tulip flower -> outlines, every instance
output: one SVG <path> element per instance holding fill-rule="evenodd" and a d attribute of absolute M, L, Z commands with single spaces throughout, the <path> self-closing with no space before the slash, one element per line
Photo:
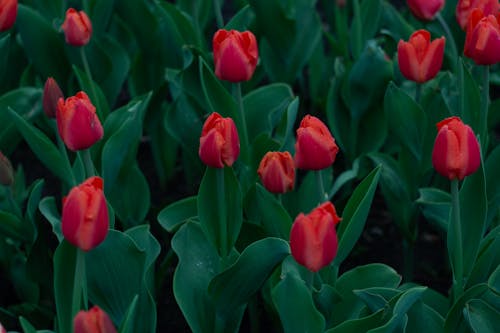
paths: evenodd
<path fill-rule="evenodd" d="M 428 21 L 433 20 L 436 14 L 444 7 L 445 1 L 443 0 L 407 0 L 407 4 L 411 11 L 413 15 L 419 19 Z"/>
<path fill-rule="evenodd" d="M 264 186 L 269 192 L 276 193 L 284 193 L 293 189 L 295 180 L 295 171 L 293 158 L 289 152 L 269 152 L 264 155 L 261 161 L 257 172 Z"/>
<path fill-rule="evenodd" d="M 215 68 L 215 74 L 219 79 L 229 81 L 235 83 L 250 80 L 255 70 L 258 59 L 258 48 L 256 38 L 253 33 L 249 31 L 239 32 L 235 30 L 226 30 L 220 29 L 215 34 L 213 38 L 213 53 Z"/>
<path fill-rule="evenodd" d="M 306 115 L 302 120 L 298 129 L 297 130 L 297 137 L 295 147 L 295 163 L 297 168 L 309 170 L 319 170 L 324 169 L 333 164 L 339 149 L 334 139 L 326 125 L 319 119 L 313 116 Z"/>
<path fill-rule="evenodd" d="M 432 159 L 433 165 L 437 172 L 451 180 L 456 179 L 461 180 L 465 177 L 475 172 L 478 168 L 480 164 L 480 150 L 478 142 L 471 128 L 463 123 L 459 117 L 450 117 L 442 121 L 437 124 L 438 133 L 436 137 L 432 154 Z"/>
<path fill-rule="evenodd" d="M 234 121 L 230 118 L 224 118 L 219 114 L 215 112 L 208 117 L 203 126 L 200 139 L 199 154 L 201 160 L 208 166 L 216 168 L 222 168 L 225 166 L 232 166 L 232 165 L 238 157 L 240 152 L 240 144 L 237 130 Z"/>
<path fill-rule="evenodd" d="M 290 245 L 292 255 L 298 263 L 304 266 L 313 272 L 317 272 L 322 268 L 328 265 L 334 258 L 337 252 L 338 242 L 335 227 L 342 219 L 338 217 L 334 205 L 330 202 L 326 202 L 313 210 L 307 215 L 300 213 L 296 218 L 292 226 L 290 234 Z"/>
<path fill-rule="evenodd" d="M 422 29 L 415 32 L 411 35 L 408 42 L 400 40 L 398 44 L 398 60 L 399 68 L 404 77 L 410 80 L 420 83 L 426 82 L 435 77 L 441 68 L 444 54 L 445 37 L 441 37 L 430 42 L 430 33 L 427 31 Z"/>
<path fill-rule="evenodd" d="M 500 10 L 500 4 L 498 0 L 459 0 L 456 7 L 455 15 L 458 22 L 462 30 L 466 31 L 469 17 L 473 10 L 473 9 L 477 8 L 481 9 L 485 16 L 492 15 L 496 15 Z"/>
<path fill-rule="evenodd" d="M 0 32 L 7 30 L 11 28 L 15 22 L 17 16 L 18 2 L 17 0 L 0 0 Z"/>
<path fill-rule="evenodd" d="M 479 65 L 492 65 L 500 62 L 500 26 L 498 18 L 491 14 L 486 16 L 485 17 L 481 9 L 475 8 L 469 17 L 464 48 L 464 54 L 475 61 Z"/>
<path fill-rule="evenodd" d="M 0 324 L 0 333 L 7 333 L 5 328 L 3 327 L 1 323 Z"/>
<path fill-rule="evenodd" d="M 9 186 L 13 184 L 14 180 L 14 174 L 12 165 L 8 158 L 0 152 L 0 184 L 5 186 Z"/>
<path fill-rule="evenodd" d="M 103 179 L 95 176 L 88 179 L 81 184 L 72 188 L 68 195 L 63 200 L 63 205 L 61 221 L 63 234 L 67 241 L 84 251 L 88 251 L 98 246 L 105 238 L 108 232 L 109 223 L 108 214 L 108 210 L 103 190 Z"/>
<path fill-rule="evenodd" d="M 65 19 L 62 25 L 62 30 L 64 31 L 65 35 L 66 42 L 70 45 L 75 46 L 82 46 L 86 45 L 89 41 L 91 37 L 92 33 L 92 25 L 90 19 L 84 11 L 78 11 L 72 8 L 71 8 L 66 11 Z"/>
<path fill-rule="evenodd" d="M 73 327 L 74 333 L 115 333 L 117 332 L 111 320 L 107 314 L 101 308 L 96 305 L 87 311 L 79 311 L 74 318 L 73 323 Z"/>
<path fill-rule="evenodd" d="M 103 135 L 103 128 L 96 113 L 96 110 L 86 93 L 82 91 L 73 96 L 68 98 L 64 101 L 61 97 L 58 101 L 56 118 L 59 133 L 66 146 L 73 151 L 81 150 L 88 148 L 101 139 Z"/>
<path fill-rule="evenodd" d="M 43 109 L 48 118 L 56 118 L 58 100 L 61 98 L 65 98 L 59 86 L 55 80 L 50 76 L 46 81 L 44 86 L 43 99 Z"/>

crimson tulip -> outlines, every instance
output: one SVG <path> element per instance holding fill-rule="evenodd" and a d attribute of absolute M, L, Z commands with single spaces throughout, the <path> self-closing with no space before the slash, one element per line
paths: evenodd
<path fill-rule="evenodd" d="M 0 0 L 0 32 L 7 30 L 11 28 L 15 22 L 17 16 L 18 4 L 18 0 Z"/>
<path fill-rule="evenodd" d="M 455 14 L 458 22 L 462 30 L 466 30 L 469 17 L 472 12 L 475 8 L 481 9 L 485 16 L 490 15 L 496 15 L 500 10 L 500 4 L 498 0 L 459 0 L 456 6 Z"/>
<path fill-rule="evenodd" d="M 62 30 L 64 31 L 65 35 L 66 42 L 70 45 L 75 46 L 82 46 L 87 44 L 90 40 L 92 33 L 92 25 L 90 19 L 84 11 L 78 11 L 72 8 L 71 8 L 66 11 L 65 19 L 62 25 Z"/>
<path fill-rule="evenodd" d="M 250 80 L 255 70 L 258 59 L 258 48 L 256 38 L 252 32 L 248 31 L 241 32 L 234 30 L 226 30 L 220 29 L 215 34 L 213 38 L 213 53 L 215 68 L 215 75 L 222 80 L 226 80 L 235 83 Z"/>
<path fill-rule="evenodd" d="M 335 226 L 342 220 L 337 214 L 334 205 L 330 202 L 326 202 L 314 209 L 307 215 L 300 213 L 296 218 L 292 226 L 290 234 L 290 245 L 292 255 L 298 263 L 304 266 L 313 272 L 316 272 L 330 263 L 334 258 L 337 252 L 338 242 Z"/>
<path fill-rule="evenodd" d="M 479 65 L 492 65 L 500 62 L 500 26 L 499 22 L 500 14 L 496 17 L 492 14 L 485 16 L 481 9 L 477 8 L 474 9 L 469 17 L 464 48 L 464 54 L 475 61 Z"/>
<path fill-rule="evenodd" d="M 74 318 L 73 323 L 74 333 L 115 333 L 117 332 L 111 320 L 106 312 L 96 305 L 87 311 L 82 310 L 78 312 Z"/>
<path fill-rule="evenodd" d="M 81 150 L 88 148 L 101 139 L 103 135 L 103 128 L 96 113 L 96 109 L 85 92 L 81 91 L 74 96 L 67 98 L 65 102 L 61 97 L 58 101 L 56 117 L 59 134 L 67 147 L 73 151 Z"/>
<path fill-rule="evenodd" d="M 297 137 L 295 147 L 295 163 L 297 168 L 309 170 L 319 170 L 324 169 L 333 164 L 339 149 L 335 142 L 335 140 L 327 127 L 320 119 L 310 115 L 306 115 L 302 120 L 298 129 L 297 130 Z"/>
<path fill-rule="evenodd" d="M 480 165 L 480 151 L 479 144 L 471 128 L 467 125 L 463 123 L 459 117 L 450 117 L 445 119 L 437 124 L 438 133 L 436 137 L 432 154 L 432 159 L 433 165 L 437 172 L 451 180 L 456 179 L 462 180 L 466 176 L 470 175 L 476 171 Z"/>
<path fill-rule="evenodd" d="M 259 165 L 257 172 L 264 186 L 269 192 L 276 193 L 284 193 L 293 189 L 295 180 L 295 171 L 293 158 L 289 152 L 267 152 L 262 159 Z"/>
<path fill-rule="evenodd" d="M 441 68 L 444 54 L 445 37 L 441 37 L 430 42 L 430 33 L 426 30 L 422 29 L 414 32 L 410 37 L 408 42 L 401 40 L 399 41 L 397 50 L 398 54 L 398 62 L 399 68 L 404 77 L 410 80 L 420 83 L 426 82 L 435 77 Z"/>
<path fill-rule="evenodd" d="M 443 0 L 407 0 L 407 4 L 409 7 L 413 15 L 419 19 L 428 21 L 433 20 L 436 14 L 444 7 L 445 1 Z"/>
<path fill-rule="evenodd" d="M 67 241 L 84 251 L 88 251 L 98 246 L 106 237 L 109 225 L 108 210 L 103 190 L 103 179 L 99 177 L 95 176 L 89 178 L 79 185 L 71 189 L 69 193 L 63 200 L 63 205 L 61 221 L 63 234 Z"/>
<path fill-rule="evenodd" d="M 44 86 L 43 97 L 43 109 L 48 118 L 56 118 L 58 100 L 61 98 L 65 98 L 59 86 L 53 77 L 49 77 L 46 81 Z"/>
<path fill-rule="evenodd" d="M 216 168 L 222 168 L 225 166 L 232 166 L 232 165 L 238 157 L 240 152 L 240 144 L 237 130 L 234 121 L 230 118 L 224 118 L 216 112 L 214 112 L 208 117 L 203 126 L 200 138 L 199 155 L 201 160 L 208 166 Z"/>

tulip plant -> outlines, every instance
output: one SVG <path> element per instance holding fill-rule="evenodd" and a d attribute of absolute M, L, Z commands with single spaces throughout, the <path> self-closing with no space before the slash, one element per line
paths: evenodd
<path fill-rule="evenodd" d="M 399 332 L 497 332 L 500 325 L 500 92 L 500 4 L 498 0 L 351 0 L 228 1 L 214 0 L 107 0 L 0 0 L 0 332 L 48 333 L 261 332 L 304 333 Z"/>

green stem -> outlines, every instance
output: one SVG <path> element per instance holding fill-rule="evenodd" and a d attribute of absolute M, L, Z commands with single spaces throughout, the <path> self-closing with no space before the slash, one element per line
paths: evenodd
<path fill-rule="evenodd" d="M 87 309 L 87 296 L 86 279 L 85 256 L 85 252 L 77 247 L 75 270 L 73 287 L 72 310 L 72 316 L 73 318 L 81 308 L 82 300 L 82 295 L 83 297 L 84 308 Z"/>
<path fill-rule="evenodd" d="M 413 242 L 406 239 L 403 239 L 403 256 L 404 254 L 403 263 L 403 281 L 406 282 L 410 282 L 413 280 L 414 266 L 414 244 Z"/>
<path fill-rule="evenodd" d="M 323 180 L 321 172 L 321 170 L 315 170 L 314 173 L 315 173 L 316 181 L 318 189 L 319 197 L 319 202 L 320 204 L 324 202 L 327 198 L 327 194 L 326 194 L 324 189 Z"/>
<path fill-rule="evenodd" d="M 220 2 L 220 0 L 213 0 L 213 4 L 215 13 L 217 26 L 219 29 L 223 28 L 224 24 L 223 19 Z"/>
<path fill-rule="evenodd" d="M 339 42 L 341 44 L 343 53 L 345 59 L 349 59 L 348 33 L 347 12 L 347 6 L 339 7 L 337 6 L 334 12 L 335 18 L 335 27 Z"/>
<path fill-rule="evenodd" d="M 20 218 L 22 221 L 23 217 L 21 209 L 18 204 L 15 200 L 13 194 L 13 187 L 11 186 L 9 186 L 7 190 L 7 194 L 8 200 L 16 216 Z"/>
<path fill-rule="evenodd" d="M 251 325 L 250 329 L 251 333 L 257 333 L 261 332 L 260 326 L 258 301 L 257 296 L 255 296 L 250 299 L 248 306 L 248 313 Z"/>
<path fill-rule="evenodd" d="M 485 151 L 488 144 L 488 126 L 487 126 L 489 106 L 489 66 L 486 65 L 481 67 L 482 73 L 481 71 L 482 87 L 481 105 L 480 122 L 480 137 L 482 145 L 483 151 Z"/>
<path fill-rule="evenodd" d="M 87 58 L 84 49 L 84 47 L 80 47 L 80 52 L 85 71 L 88 78 L 90 82 L 92 93 L 92 100 L 96 107 L 97 112 L 99 115 L 102 110 L 101 111 L 99 100 L 95 86 L 95 85 Z"/>
<path fill-rule="evenodd" d="M 81 151 L 81 156 L 84 164 L 86 176 L 86 178 L 88 178 L 96 175 L 94 166 L 90 152 L 90 147 L 89 149 L 85 149 Z"/>
<path fill-rule="evenodd" d="M 308 270 L 307 271 L 306 275 L 305 280 L 306 285 L 311 292 L 312 292 L 314 281 L 314 277 L 316 273 Z"/>
<path fill-rule="evenodd" d="M 220 216 L 219 221 L 219 227 L 218 234 L 219 232 L 220 249 L 220 253 L 223 258 L 228 255 L 227 226 L 226 198 L 225 187 L 224 172 L 224 168 L 220 168 L 216 170 L 217 184 L 217 190 L 218 208 Z"/>
<path fill-rule="evenodd" d="M 459 58 L 458 63 L 457 78 L 459 87 L 459 95 L 458 112 L 458 116 L 462 117 L 463 118 L 464 117 L 465 107 L 465 96 L 467 95 L 465 91 L 464 70 L 462 63 L 461 58 Z"/>
<path fill-rule="evenodd" d="M 453 235 L 452 235 L 455 247 L 455 253 L 458 254 L 458 259 L 453 260 L 451 261 L 455 263 L 454 267 L 453 286 L 453 296 L 456 301 L 459 298 L 463 291 L 463 265 L 462 261 L 463 257 L 462 232 L 460 213 L 459 190 L 459 180 L 457 179 L 451 181 L 452 210 L 452 218 L 451 220 L 452 226 L 450 226 L 454 231 Z"/>
<path fill-rule="evenodd" d="M 362 33 L 362 24 L 361 11 L 360 7 L 359 0 L 353 0 L 353 6 L 354 16 L 352 26 L 353 24 L 353 41 L 352 48 L 354 59 L 358 59 L 361 54 L 363 46 Z"/>
<path fill-rule="evenodd" d="M 249 164 L 249 149 L 250 151 L 249 140 L 247 130 L 246 120 L 241 89 L 241 83 L 233 83 L 233 93 L 236 99 L 238 106 L 240 115 L 241 125 L 239 129 L 240 135 L 242 141 L 242 145 L 241 150 L 243 161 L 247 164 Z"/>
<path fill-rule="evenodd" d="M 61 137 L 58 130 L 56 121 L 54 120 L 52 123 L 53 128 L 55 132 L 56 139 L 59 150 L 61 153 L 65 161 L 68 165 L 68 170 L 71 170 L 71 166 L 67 152 L 66 146 Z M 66 184 L 72 187 L 77 185 L 75 177 L 73 172 L 71 172 L 71 179 L 72 183 L 70 184 Z"/>
<path fill-rule="evenodd" d="M 415 98 L 416 103 L 418 104 L 420 103 L 422 87 L 422 84 L 418 83 L 416 83 Z"/>
<path fill-rule="evenodd" d="M 339 268 L 337 264 L 334 263 L 331 267 L 329 279 L 329 283 L 330 285 L 335 287 L 336 282 L 338 277 Z"/>
<path fill-rule="evenodd" d="M 458 59 L 458 53 L 455 41 L 450 29 L 449 26 L 440 13 L 439 13 L 435 16 L 442 27 L 445 33 L 446 37 L 446 44 L 450 45 L 451 50 L 452 54 L 452 59 Z M 457 66 L 457 62 L 451 64 L 455 67 Z"/>

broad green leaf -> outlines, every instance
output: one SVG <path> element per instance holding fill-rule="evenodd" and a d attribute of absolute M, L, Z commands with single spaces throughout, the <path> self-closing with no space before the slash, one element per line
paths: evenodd
<path fill-rule="evenodd" d="M 62 234 L 61 223 L 61 216 L 58 210 L 54 197 L 45 197 L 40 201 L 38 206 L 41 213 L 48 221 L 51 224 L 53 233 L 57 238 L 60 243 L 64 238 Z"/>
<path fill-rule="evenodd" d="M 464 292 L 460 297 L 452 306 L 445 319 L 444 333 L 451 333 L 464 332 L 464 326 L 465 324 L 463 316 L 463 311 L 466 304 L 469 300 L 479 298 L 483 295 L 487 293 L 488 289 L 488 284 L 477 284 Z"/>
<path fill-rule="evenodd" d="M 464 316 L 471 328 L 474 333 L 495 333 L 500 326 L 500 312 L 489 305 L 485 302 L 479 299 L 472 299 L 466 303 L 464 311 Z"/>
<path fill-rule="evenodd" d="M 19 241 L 28 242 L 32 241 L 33 234 L 32 233 L 32 229 L 27 223 L 19 217 L 11 213 L 4 211 L 0 211 L 0 233 L 3 237 L 7 237 Z"/>
<path fill-rule="evenodd" d="M 401 276 L 392 268 L 386 265 L 377 263 L 375 264 L 370 264 L 354 268 L 342 274 L 336 282 L 335 288 L 344 298 L 352 295 L 353 290 L 375 287 L 397 288 L 401 280 Z"/>
<path fill-rule="evenodd" d="M 25 219 L 31 223 L 33 227 L 34 232 L 36 232 L 35 221 L 35 214 L 42 196 L 42 192 L 44 184 L 44 179 L 38 179 L 32 184 L 29 196 L 26 210 Z M 34 233 L 35 237 L 36 239 L 36 233 Z"/>
<path fill-rule="evenodd" d="M 73 71 L 75 74 L 80 86 L 80 89 L 86 92 L 93 105 L 96 107 L 96 112 L 102 124 L 104 123 L 109 113 L 109 103 L 106 98 L 100 86 L 94 81 L 89 78 L 86 73 L 75 66 L 73 66 Z M 97 96 L 94 96 L 94 90 L 95 92 Z"/>
<path fill-rule="evenodd" d="M 444 232 L 446 232 L 448 228 L 448 222 L 450 214 L 451 198 L 449 193 L 435 188 L 419 188 L 419 197 L 416 201 L 426 219 L 433 223 L 437 226 Z"/>
<path fill-rule="evenodd" d="M 388 301 L 383 297 L 382 296 L 365 289 L 366 290 L 353 290 L 353 293 L 361 299 L 366 305 L 369 308 L 371 312 L 376 312 L 382 309 L 387 305 Z"/>
<path fill-rule="evenodd" d="M 492 290 L 498 294 L 500 294 L 500 266 L 497 266 L 495 270 L 491 275 L 488 281 L 488 284 Z"/>
<path fill-rule="evenodd" d="M 410 333 L 433 332 L 440 333 L 438 332 L 443 332 L 444 324 L 444 320 L 442 316 L 431 307 L 427 305 L 423 299 L 414 304 L 407 313 L 408 317 L 408 323 L 405 332 Z"/>
<path fill-rule="evenodd" d="M 500 252 L 500 226 L 498 226 L 492 230 L 482 239 L 478 253 L 478 255 L 473 267 L 470 275 L 467 281 L 467 286 L 472 286 L 476 284 L 483 283 L 492 278 L 492 272 L 500 266 L 500 256 L 498 255 Z M 497 291 L 500 291 L 500 281 L 496 288 Z"/>
<path fill-rule="evenodd" d="M 384 320 L 384 316 L 386 315 L 385 311 L 383 309 L 364 317 L 356 319 L 347 320 L 336 326 L 326 331 L 325 333 L 344 333 L 363 332 L 367 332 L 371 329 L 378 327 L 383 324 Z"/>
<path fill-rule="evenodd" d="M 293 221 L 281 203 L 275 196 L 267 191 L 264 187 L 259 184 L 256 184 L 256 197 L 259 213 L 262 218 L 261 223 L 263 228 L 267 235 L 287 240 L 289 236 L 291 226 Z"/>
<path fill-rule="evenodd" d="M 124 318 L 121 324 L 120 325 L 118 332 L 121 333 L 133 333 L 134 331 L 134 318 L 136 315 L 138 300 L 138 296 L 136 295 L 131 303 L 129 308 L 124 316 Z"/>
<path fill-rule="evenodd" d="M 486 160 L 484 168 L 486 180 L 486 186 L 488 202 L 488 215 L 487 219 L 486 226 L 490 225 L 495 216 L 499 215 L 500 205 L 500 177 L 498 177 L 498 173 L 497 169 L 500 164 L 500 145 L 499 145 L 489 153 L 488 157 Z"/>
<path fill-rule="evenodd" d="M 19 319 L 21 326 L 24 332 L 25 333 L 37 333 L 37 331 L 29 321 L 25 318 L 21 316 Z"/>
<path fill-rule="evenodd" d="M 361 18 L 363 23 L 362 28 L 362 40 L 366 41 L 374 37 L 377 33 L 379 29 L 380 22 L 382 11 L 382 1 L 378 0 L 366 0 L 361 2 L 360 10 L 361 14 Z"/>
<path fill-rule="evenodd" d="M 70 244 L 64 239 L 58 246 L 54 254 L 54 285 L 57 320 L 57 327 L 60 332 L 72 332 L 73 321 L 72 304 L 74 281 L 77 253 L 77 248 Z"/>
<path fill-rule="evenodd" d="M 193 196 L 191 197 L 185 198 L 175 202 L 162 209 L 158 216 L 158 220 L 161 226 L 169 232 L 172 232 L 180 227 L 184 223 L 190 220 L 195 218 L 198 214 L 197 207 L 197 196 Z"/>
<path fill-rule="evenodd" d="M 252 10 L 249 5 L 244 5 L 238 12 L 232 16 L 231 20 L 225 25 L 225 29 L 228 30 L 235 29 L 233 30 L 242 31 L 249 30 L 250 26 L 253 22 L 255 18 L 255 14 Z"/>

